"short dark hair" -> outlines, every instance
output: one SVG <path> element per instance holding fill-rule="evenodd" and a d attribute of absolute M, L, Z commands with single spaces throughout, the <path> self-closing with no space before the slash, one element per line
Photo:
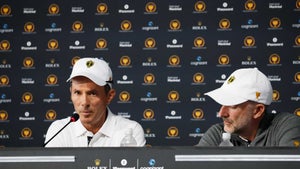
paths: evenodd
<path fill-rule="evenodd" d="M 110 85 L 108 84 L 107 83 L 104 87 L 105 93 L 108 94 L 108 93 L 111 89 Z"/>

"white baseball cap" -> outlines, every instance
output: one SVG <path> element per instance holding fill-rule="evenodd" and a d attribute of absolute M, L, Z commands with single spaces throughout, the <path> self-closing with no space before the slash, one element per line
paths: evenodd
<path fill-rule="evenodd" d="M 230 75 L 220 88 L 219 88 L 204 94 L 209 96 L 221 105 L 230 106 L 236 105 L 248 101 L 252 101 L 260 103 L 267 105 L 271 105 L 273 90 L 270 82 L 266 76 L 256 68 L 243 68 L 235 71 Z"/>
<path fill-rule="evenodd" d="M 83 76 L 88 78 L 98 85 L 101 86 L 108 84 L 112 87 L 112 73 L 111 69 L 108 64 L 108 63 L 101 59 L 95 58 L 80 58 L 82 59 L 77 60 L 74 65 L 70 76 L 67 81 L 67 82 L 71 80 L 73 78 L 77 76 Z"/>

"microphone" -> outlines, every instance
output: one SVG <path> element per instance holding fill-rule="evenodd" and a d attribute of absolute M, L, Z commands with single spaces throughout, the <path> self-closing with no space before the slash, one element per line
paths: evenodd
<path fill-rule="evenodd" d="M 74 114 L 70 117 L 70 121 L 64 126 L 53 136 L 45 143 L 44 143 L 43 147 L 44 147 L 58 134 L 67 126 L 72 122 L 76 122 L 79 118 L 79 115 L 76 113 Z"/>

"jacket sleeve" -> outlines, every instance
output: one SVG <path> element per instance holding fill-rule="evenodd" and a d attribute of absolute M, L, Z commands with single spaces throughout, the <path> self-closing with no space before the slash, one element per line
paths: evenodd
<path fill-rule="evenodd" d="M 221 137 L 223 129 L 223 128 L 222 124 L 216 124 L 212 126 L 211 126 L 204 134 L 197 145 L 195 146 L 218 146 L 221 141 Z"/>

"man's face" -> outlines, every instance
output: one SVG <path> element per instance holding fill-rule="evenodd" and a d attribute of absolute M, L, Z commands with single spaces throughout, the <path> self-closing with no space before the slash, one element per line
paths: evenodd
<path fill-rule="evenodd" d="M 255 109 L 255 104 L 247 101 L 247 102 L 232 106 L 223 106 L 220 108 L 219 115 L 223 120 L 224 124 L 224 129 L 226 132 L 239 134 L 240 135 L 250 132 L 253 120 L 253 117 Z"/>
<path fill-rule="evenodd" d="M 72 81 L 70 89 L 71 95 L 71 99 L 73 103 L 75 111 L 80 115 L 80 119 L 82 123 L 85 127 L 91 126 L 104 122 L 104 121 L 106 117 L 106 108 L 109 103 L 113 99 L 114 93 L 112 93 L 112 89 L 107 95 L 103 86 L 99 86 L 89 79 L 81 76 L 72 79 Z"/>

